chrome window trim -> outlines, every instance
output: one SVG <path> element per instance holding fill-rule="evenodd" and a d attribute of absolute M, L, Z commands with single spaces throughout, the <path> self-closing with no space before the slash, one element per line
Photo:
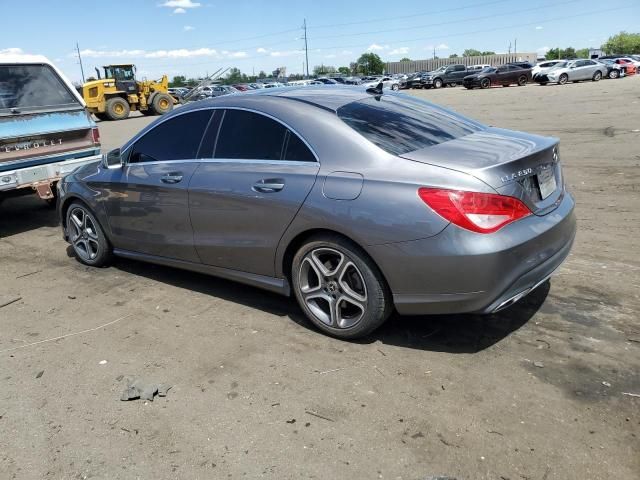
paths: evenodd
<path fill-rule="evenodd" d="M 223 163 L 240 164 L 245 165 L 249 164 L 266 165 L 312 166 L 316 168 L 320 166 L 318 162 L 304 161 L 274 160 L 248 159 L 225 159 L 221 158 L 217 159 L 203 158 L 205 159 L 189 159 L 173 160 L 133 163 L 129 163 L 124 166 L 128 167 L 154 165 L 174 164 L 193 163 L 214 163 L 219 164 Z"/>
<path fill-rule="evenodd" d="M 122 148 L 122 157 L 126 157 L 125 165 L 130 165 L 128 158 L 129 151 L 137 141 L 145 135 L 150 133 L 165 122 L 180 116 L 199 111 L 208 110 L 238 110 L 245 111 L 265 116 L 279 123 L 292 132 L 308 147 L 315 159 L 315 162 L 309 161 L 283 160 L 269 160 L 227 159 L 212 159 L 206 158 L 179 160 L 168 160 L 153 162 L 140 162 L 146 164 L 155 164 L 173 162 L 219 160 L 223 160 L 227 163 L 233 162 L 244 163 L 250 162 L 252 163 L 259 162 L 264 163 L 283 162 L 289 164 L 293 163 L 314 164 L 320 164 L 319 157 L 312 147 L 300 133 L 285 122 L 277 118 L 270 114 L 254 109 L 244 107 L 210 106 L 199 108 L 177 113 L 167 118 L 161 119 L 148 130 L 143 130 L 127 142 Z M 213 155 L 217 146 L 218 137 L 216 138 Z M 224 115 L 219 126 L 221 127 L 224 120 Z"/>

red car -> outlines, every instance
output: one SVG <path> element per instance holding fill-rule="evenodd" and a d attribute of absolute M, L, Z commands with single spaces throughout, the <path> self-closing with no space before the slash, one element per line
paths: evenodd
<path fill-rule="evenodd" d="M 637 73 L 637 69 L 634 63 L 627 59 L 620 58 L 616 59 L 615 58 L 615 63 L 621 65 L 625 70 L 626 75 L 633 75 Z"/>
<path fill-rule="evenodd" d="M 249 88 L 247 85 L 241 84 L 236 84 L 232 86 L 237 89 L 244 92 L 249 90 Z"/>

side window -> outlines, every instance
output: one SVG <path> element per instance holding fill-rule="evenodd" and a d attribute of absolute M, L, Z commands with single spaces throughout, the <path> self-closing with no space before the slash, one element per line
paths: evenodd
<path fill-rule="evenodd" d="M 246 111 L 229 109 L 225 112 L 215 151 L 214 158 L 238 159 L 281 160 L 282 152 L 287 129 L 281 124 L 263 115 Z"/>
<path fill-rule="evenodd" d="M 130 163 L 191 159 L 196 158 L 204 131 L 212 114 L 212 110 L 202 110 L 176 116 L 165 121 L 145 134 L 133 145 L 129 159 Z"/>
<path fill-rule="evenodd" d="M 455 71 L 462 72 L 460 71 L 465 71 L 466 69 L 466 67 L 462 65 L 458 65 L 455 67 Z"/>
<path fill-rule="evenodd" d="M 287 140 L 284 159 L 294 161 L 304 161 L 315 162 L 316 160 L 313 154 L 303 141 L 295 134 L 291 131 L 287 131 Z"/>
<path fill-rule="evenodd" d="M 584 61 L 584 64 L 586 65 L 593 66 L 591 65 L 596 65 L 595 62 L 594 62 L 590 60 L 588 60 Z"/>

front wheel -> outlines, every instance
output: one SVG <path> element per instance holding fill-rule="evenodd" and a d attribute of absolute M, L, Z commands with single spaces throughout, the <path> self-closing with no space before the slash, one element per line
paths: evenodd
<path fill-rule="evenodd" d="M 158 115 L 163 115 L 169 112 L 173 109 L 173 99 L 170 95 L 162 93 L 158 93 L 153 99 L 151 107 L 153 112 Z"/>
<path fill-rule="evenodd" d="M 128 118 L 130 111 L 130 107 L 127 101 L 120 97 L 114 97 L 107 100 L 105 107 L 105 116 L 110 120 L 122 120 Z"/>
<path fill-rule="evenodd" d="M 437 89 L 441 88 L 443 86 L 443 82 L 442 80 L 438 78 L 439 79 L 435 79 L 433 83 L 433 87 Z"/>
<path fill-rule="evenodd" d="M 73 202 L 67 210 L 66 223 L 67 237 L 72 246 L 77 258 L 80 262 L 90 266 L 100 267 L 106 265 L 109 261 L 111 257 L 111 247 L 98 221 L 88 207 L 83 204 L 78 202 Z"/>
<path fill-rule="evenodd" d="M 291 277 L 294 291 L 299 304 L 306 315 L 317 328 L 332 336 L 343 339 L 353 339 L 365 336 L 380 326 L 388 317 L 392 310 L 391 294 L 379 270 L 370 258 L 358 247 L 342 237 L 330 235 L 321 235 L 313 238 L 300 248 L 293 259 Z"/>
<path fill-rule="evenodd" d="M 592 81 L 596 82 L 602 79 L 602 75 L 601 71 L 596 71 L 593 76 L 592 79 Z"/>
<path fill-rule="evenodd" d="M 559 76 L 558 83 L 561 85 L 563 85 L 567 83 L 569 79 L 567 74 L 563 74 Z"/>

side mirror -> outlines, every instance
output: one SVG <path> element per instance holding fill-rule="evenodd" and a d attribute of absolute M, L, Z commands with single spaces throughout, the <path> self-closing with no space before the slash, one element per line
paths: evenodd
<path fill-rule="evenodd" d="M 103 155 L 103 165 L 107 168 L 118 168 L 122 166 L 123 162 L 122 163 L 121 150 L 118 148 L 108 152 L 108 153 Z"/>

